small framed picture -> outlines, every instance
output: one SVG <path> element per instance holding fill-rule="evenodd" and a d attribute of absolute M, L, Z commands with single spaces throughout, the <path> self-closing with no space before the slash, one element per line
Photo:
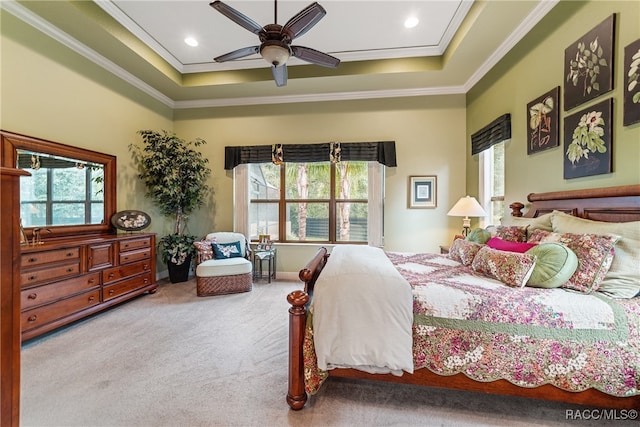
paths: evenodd
<path fill-rule="evenodd" d="M 408 206 L 410 208 L 437 208 L 437 176 L 433 175 L 428 176 L 409 176 Z"/>

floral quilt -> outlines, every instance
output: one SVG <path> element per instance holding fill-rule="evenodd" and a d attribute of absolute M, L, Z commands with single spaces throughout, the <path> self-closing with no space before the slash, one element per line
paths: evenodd
<path fill-rule="evenodd" d="M 485 382 L 503 379 L 522 387 L 536 387 L 547 383 L 569 391 L 581 391 L 591 388 L 616 396 L 640 395 L 640 298 L 623 300 L 613 299 L 597 293 L 586 294 L 565 289 L 513 288 L 479 274 L 457 262 L 438 254 L 416 254 L 387 252 L 388 257 L 412 287 L 414 311 L 413 332 L 413 351 L 414 369 L 428 369 L 437 374 L 447 376 L 462 373 L 474 380 Z M 313 395 L 328 375 L 316 367 L 311 322 L 308 318 L 304 345 L 306 390 Z"/>

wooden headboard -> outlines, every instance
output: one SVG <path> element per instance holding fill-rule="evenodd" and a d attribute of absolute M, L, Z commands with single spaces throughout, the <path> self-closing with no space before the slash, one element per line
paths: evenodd
<path fill-rule="evenodd" d="M 640 221 L 640 184 L 611 187 L 542 193 L 530 193 L 527 198 L 531 203 L 525 215 L 522 214 L 523 204 L 517 202 L 510 205 L 513 216 L 536 217 L 557 210 L 575 216 L 598 221 L 613 222 Z"/>

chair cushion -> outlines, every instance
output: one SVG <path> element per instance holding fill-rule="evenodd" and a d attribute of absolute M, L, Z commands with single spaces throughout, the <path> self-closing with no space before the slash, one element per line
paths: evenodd
<path fill-rule="evenodd" d="M 196 277 L 210 277 L 227 276 L 251 273 L 252 271 L 252 263 L 245 258 L 237 257 L 233 258 L 208 260 L 201 263 L 196 267 Z"/>

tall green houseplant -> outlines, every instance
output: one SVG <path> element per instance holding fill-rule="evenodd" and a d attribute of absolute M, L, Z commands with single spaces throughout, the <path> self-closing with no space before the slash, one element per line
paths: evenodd
<path fill-rule="evenodd" d="M 164 130 L 160 132 L 149 130 L 142 130 L 138 132 L 142 137 L 142 146 L 130 144 L 129 148 L 133 155 L 133 159 L 138 168 L 140 178 L 145 183 L 147 196 L 155 202 L 162 214 L 175 220 L 173 233 L 159 239 L 158 248 L 162 260 L 171 268 L 171 264 L 181 265 L 191 259 L 195 252 L 194 242 L 196 237 L 185 233 L 185 217 L 198 208 L 202 206 L 210 189 L 206 182 L 211 173 L 207 165 L 208 160 L 196 149 L 207 142 L 199 138 L 188 142 Z"/>

